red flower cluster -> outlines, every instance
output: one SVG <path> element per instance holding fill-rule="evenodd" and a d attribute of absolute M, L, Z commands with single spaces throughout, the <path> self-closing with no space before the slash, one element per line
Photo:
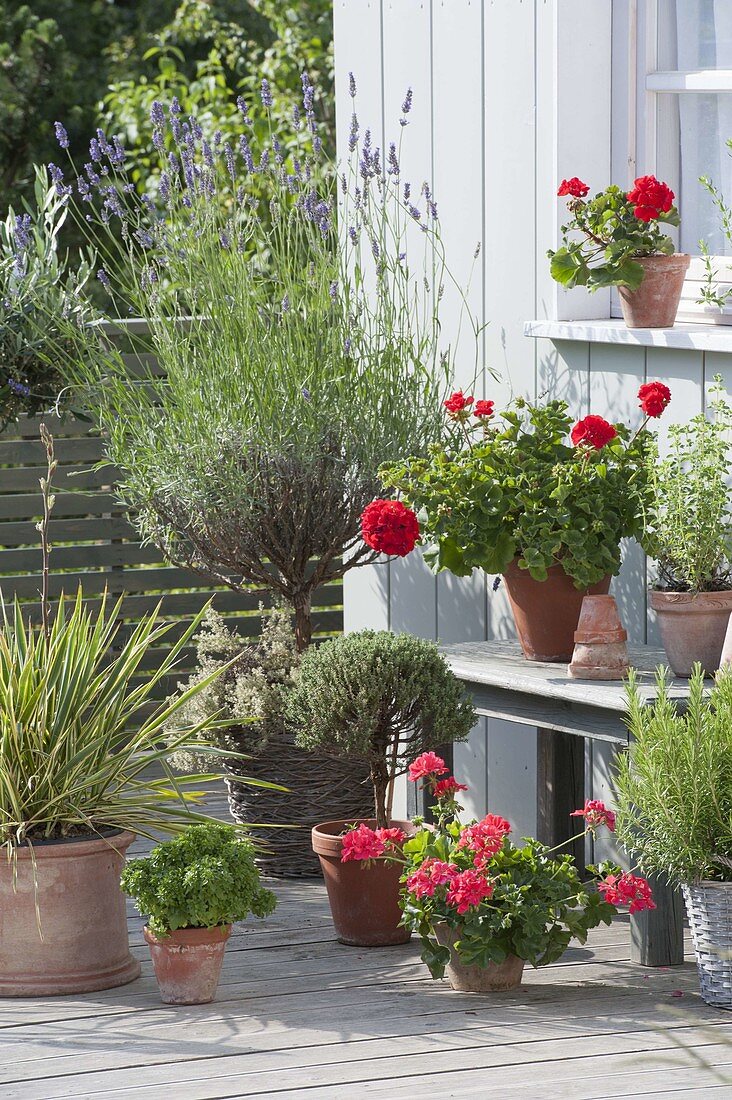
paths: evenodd
<path fill-rule="evenodd" d="M 589 186 L 582 181 L 577 176 L 572 178 L 563 180 L 557 192 L 558 197 L 569 195 L 573 197 L 582 198 L 586 196 L 590 190 Z"/>
<path fill-rule="evenodd" d="M 666 184 L 657 180 L 652 174 L 635 179 L 633 189 L 627 193 L 628 201 L 634 205 L 634 213 L 635 217 L 646 223 L 658 218 L 661 213 L 668 213 L 673 206 L 674 194 Z"/>
<path fill-rule="evenodd" d="M 619 876 L 610 874 L 598 883 L 598 890 L 603 894 L 604 900 L 616 906 L 629 904 L 629 913 L 633 913 L 657 908 L 652 899 L 651 888 L 645 879 L 633 875 L 628 871 Z"/>
<path fill-rule="evenodd" d="M 426 779 L 432 776 L 442 775 L 448 771 L 445 763 L 443 759 L 433 752 L 427 751 L 418 756 L 408 767 L 409 778 L 412 782 L 416 782 L 422 778 Z"/>
<path fill-rule="evenodd" d="M 574 447 L 585 444 L 599 450 L 614 439 L 618 435 L 615 427 L 602 417 L 595 415 L 588 415 L 577 423 L 571 431 L 571 440 Z"/>
<path fill-rule="evenodd" d="M 501 848 L 504 837 L 510 833 L 511 827 L 508 821 L 497 815 L 489 813 L 480 821 L 465 828 L 462 832 L 457 844 L 458 848 L 469 848 L 474 854 L 474 861 L 477 868 L 484 869 L 485 865 Z"/>
<path fill-rule="evenodd" d="M 573 811 L 570 816 L 573 817 L 584 817 L 589 828 L 593 829 L 601 825 L 605 825 L 610 831 L 615 831 L 615 826 L 616 816 L 614 812 L 608 809 L 602 801 L 596 800 L 586 800 L 584 808 Z"/>
<path fill-rule="evenodd" d="M 397 827 L 372 829 L 363 823 L 346 833 L 342 841 L 341 862 L 376 859 L 383 855 L 388 845 L 399 845 L 407 839 L 402 829 Z"/>
<path fill-rule="evenodd" d="M 435 859 L 426 859 L 419 868 L 406 878 L 406 888 L 419 899 L 434 896 L 437 887 L 451 882 L 459 869 L 455 864 L 445 862 Z"/>
<path fill-rule="evenodd" d="M 464 394 L 462 390 L 457 390 L 447 399 L 443 403 L 452 419 L 462 422 L 467 420 L 471 411 L 470 407 L 474 402 L 474 396 Z M 471 413 L 477 418 L 482 419 L 488 419 L 494 415 L 495 402 L 489 400 L 477 400 Z"/>
<path fill-rule="evenodd" d="M 493 416 L 494 412 L 494 402 L 490 400 L 480 400 L 477 401 L 473 410 L 473 416 L 480 418 L 489 418 Z"/>
<path fill-rule="evenodd" d="M 447 399 L 443 403 L 448 412 L 453 416 L 464 412 L 474 402 L 474 397 L 470 396 L 464 395 L 462 390 L 457 390 Z"/>
<path fill-rule="evenodd" d="M 656 418 L 660 417 L 671 400 L 671 390 L 664 384 L 657 381 L 641 385 L 638 392 L 639 404 L 646 416 Z"/>
<path fill-rule="evenodd" d="M 468 786 L 457 782 L 453 775 L 438 781 L 434 785 L 433 790 L 433 794 L 437 800 L 444 799 L 453 798 L 458 791 L 468 790 Z"/>
<path fill-rule="evenodd" d="M 447 904 L 454 907 L 459 915 L 463 915 L 470 908 L 479 905 L 482 901 L 491 897 L 493 892 L 493 886 L 491 882 L 478 872 L 468 869 L 455 874 L 451 879 L 446 897 Z"/>
<path fill-rule="evenodd" d="M 361 517 L 361 529 L 363 541 L 371 548 L 385 554 L 404 557 L 414 549 L 420 533 L 416 515 L 412 509 L 408 508 L 399 500 L 376 499 L 366 506 Z"/>

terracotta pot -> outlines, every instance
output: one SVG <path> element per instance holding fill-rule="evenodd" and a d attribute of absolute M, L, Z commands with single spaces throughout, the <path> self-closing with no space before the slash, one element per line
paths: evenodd
<path fill-rule="evenodd" d="M 651 590 L 650 594 L 651 606 L 656 613 L 662 641 L 668 659 L 675 676 L 689 677 L 695 662 L 701 663 L 706 675 L 713 675 L 720 665 L 722 649 L 732 607 L 732 591 L 689 593 Z"/>
<path fill-rule="evenodd" d="M 587 595 L 583 600 L 577 629 L 574 634 L 574 652 L 567 672 L 571 678 L 598 680 L 621 680 L 628 670 L 627 633 L 622 625 L 614 597 L 607 595 Z"/>
<path fill-rule="evenodd" d="M 312 829 L 312 847 L 319 857 L 327 889 L 333 922 L 338 940 L 344 944 L 363 947 L 392 945 L 405 943 L 410 939 L 411 931 L 399 925 L 402 915 L 399 902 L 401 866 L 378 858 L 368 867 L 359 861 L 341 862 L 342 834 L 349 825 L 362 822 L 330 821 L 318 825 Z M 411 835 L 416 830 L 410 821 L 395 821 L 390 823 Z M 365 824 L 372 828 L 376 827 L 375 819 L 366 819 Z"/>
<path fill-rule="evenodd" d="M 435 937 L 442 946 L 450 947 L 451 961 L 446 967 L 446 976 L 454 990 L 469 992 L 503 992 L 517 988 L 521 985 L 525 961 L 511 954 L 501 963 L 491 963 L 484 967 L 477 965 L 468 965 L 461 962 L 454 948 L 455 941 L 461 937 L 459 931 L 444 923 L 440 922 L 434 926 Z"/>
<path fill-rule="evenodd" d="M 618 288 L 624 320 L 628 328 L 665 328 L 674 326 L 684 281 L 690 261 L 689 254 L 676 253 L 671 255 L 658 254 L 646 257 L 636 257 L 636 262 L 640 263 L 644 270 L 643 280 L 638 288 L 634 290 L 622 286 Z"/>
<path fill-rule="evenodd" d="M 13 883 L 13 866 L 4 858 L 0 859 L 0 996 L 45 996 L 91 992 L 126 984 L 139 976 L 140 964 L 129 951 L 125 898 L 119 885 L 125 852 L 135 837 L 131 832 L 116 832 L 104 837 L 42 842 L 18 849 L 15 889 Z M 40 932 L 36 914 L 36 900 L 40 917 Z M 34 875 L 32 856 L 37 867 Z"/>
<path fill-rule="evenodd" d="M 515 559 L 504 572 L 504 578 L 521 647 L 527 660 L 543 662 L 570 662 L 574 645 L 574 632 L 577 627 L 583 599 L 586 594 L 607 594 L 611 579 L 609 574 L 598 583 L 585 590 L 578 590 L 559 564 L 551 567 L 546 581 L 540 582 L 533 579 L 528 570 L 519 569 Z"/>
<path fill-rule="evenodd" d="M 178 1005 L 185 1005 L 209 1003 L 214 999 L 221 972 L 226 944 L 231 934 L 231 924 L 204 928 L 185 928 L 176 930 L 165 937 L 158 937 L 145 925 L 144 936 L 149 946 L 154 970 L 163 1003 Z"/>

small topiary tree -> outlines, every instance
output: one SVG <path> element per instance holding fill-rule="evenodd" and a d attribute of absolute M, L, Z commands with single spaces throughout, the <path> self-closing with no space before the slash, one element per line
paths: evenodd
<path fill-rule="evenodd" d="M 340 637 L 308 650 L 302 659 L 299 678 L 287 701 L 286 719 L 300 746 L 312 750 L 322 749 L 367 761 L 374 787 L 376 827 L 386 827 L 390 818 L 394 781 L 416 755 L 445 743 L 466 739 L 477 718 L 471 702 L 434 643 L 403 633 L 365 630 Z"/>

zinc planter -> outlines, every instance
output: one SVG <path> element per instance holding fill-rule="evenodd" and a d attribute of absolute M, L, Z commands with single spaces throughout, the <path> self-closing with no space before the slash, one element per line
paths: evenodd
<path fill-rule="evenodd" d="M 702 882 L 682 887 L 694 947 L 702 997 L 707 1004 L 717 1008 L 732 1009 L 732 883 Z"/>
<path fill-rule="evenodd" d="M 681 677 L 690 677 L 694 662 L 700 662 L 707 675 L 713 675 L 720 665 L 721 654 L 732 606 L 732 591 L 689 593 L 650 590 L 651 607 L 656 613 L 663 646 L 674 674 Z"/>
<path fill-rule="evenodd" d="M 609 574 L 599 582 L 585 590 L 578 590 L 559 564 L 549 567 L 547 580 L 541 582 L 533 579 L 528 570 L 520 569 L 515 560 L 505 569 L 504 578 L 522 651 L 528 660 L 540 662 L 570 662 L 574 647 L 574 635 L 577 628 L 583 599 L 587 595 L 604 595 L 608 593 L 611 579 Z"/>
<path fill-rule="evenodd" d="M 129 983 L 140 975 L 140 964 L 129 951 L 125 898 L 119 884 L 125 853 L 135 836 L 130 832 L 118 832 L 105 837 L 40 842 L 17 850 L 17 878 L 14 886 L 12 864 L 3 858 L 0 862 L 0 996 L 47 996 L 92 992 Z M 36 912 L 36 900 L 40 917 L 40 932 Z"/>
<path fill-rule="evenodd" d="M 677 253 L 670 255 L 661 254 L 634 258 L 643 267 L 644 273 L 640 286 L 634 290 L 622 286 L 618 288 L 624 320 L 628 328 L 666 328 L 674 325 L 684 282 L 690 261 L 689 254 Z"/>
<path fill-rule="evenodd" d="M 312 847 L 320 860 L 337 937 L 344 944 L 364 947 L 397 945 L 408 942 L 411 932 L 400 925 L 402 913 L 399 905 L 401 865 L 390 863 L 382 858 L 376 859 L 368 867 L 358 860 L 341 863 L 342 834 L 347 827 L 358 822 L 341 820 L 321 823 L 312 829 Z M 390 825 L 399 827 L 408 834 L 415 832 L 412 822 L 394 821 Z M 377 827 L 374 818 L 364 821 L 371 828 Z"/>
<path fill-rule="evenodd" d="M 209 1003 L 214 999 L 220 976 L 227 942 L 231 934 L 231 924 L 205 928 L 184 928 L 171 932 L 165 937 L 158 937 L 145 925 L 144 936 L 149 946 L 154 970 L 163 1003 L 175 1005 L 187 1005 Z"/>
<path fill-rule="evenodd" d="M 457 991 L 486 993 L 487 992 L 506 992 L 521 986 L 525 961 L 511 954 L 501 963 L 491 963 L 484 967 L 476 965 L 467 965 L 460 961 L 454 948 L 455 941 L 459 939 L 459 931 L 443 923 L 438 923 L 434 929 L 435 937 L 442 946 L 450 947 L 451 961 L 447 964 L 445 972 L 452 988 Z"/>

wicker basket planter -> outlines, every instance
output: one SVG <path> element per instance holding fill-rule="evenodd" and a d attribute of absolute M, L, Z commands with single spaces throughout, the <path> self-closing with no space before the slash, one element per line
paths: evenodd
<path fill-rule="evenodd" d="M 246 825 L 264 822 L 279 826 L 300 826 L 296 829 L 277 828 L 253 830 L 253 837 L 263 849 L 255 860 L 263 874 L 283 877 L 317 877 L 321 875 L 320 863 L 311 846 L 311 829 L 320 822 L 336 818 L 351 821 L 373 815 L 373 791 L 365 763 L 327 755 L 320 751 L 316 754 L 298 748 L 289 734 L 274 731 L 261 752 L 243 761 L 238 773 L 280 784 L 288 788 L 288 793 L 256 788 L 237 782 L 235 770 L 227 782 L 230 812 L 235 820 Z"/>
<path fill-rule="evenodd" d="M 708 1005 L 719 1008 L 732 1009 L 732 883 L 704 881 L 697 884 L 682 886 L 696 958 L 702 998 Z"/>

